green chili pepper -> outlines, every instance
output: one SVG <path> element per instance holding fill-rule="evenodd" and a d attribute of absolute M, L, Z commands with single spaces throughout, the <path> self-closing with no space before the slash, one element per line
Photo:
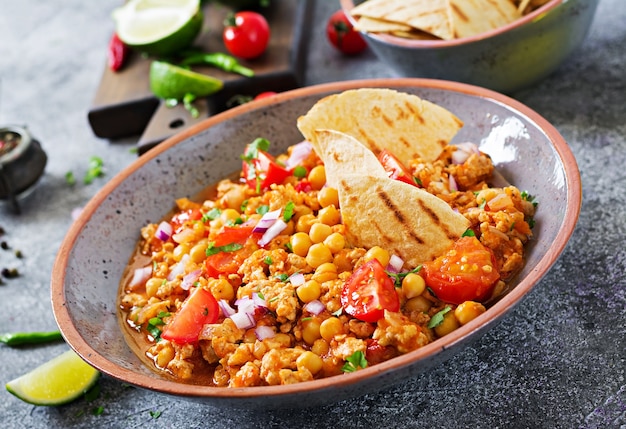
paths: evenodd
<path fill-rule="evenodd" d="M 241 65 L 236 58 L 221 52 L 216 52 L 212 53 L 198 53 L 187 56 L 180 64 L 181 68 L 186 66 L 202 64 L 213 66 L 221 69 L 227 72 L 237 73 L 247 77 L 251 77 L 254 76 L 254 71 Z"/>
<path fill-rule="evenodd" d="M 49 331 L 51 332 L 8 333 L 4 334 L 0 334 L 0 342 L 10 346 L 17 346 L 27 344 L 39 344 L 62 340 L 63 338 L 59 331 Z"/>

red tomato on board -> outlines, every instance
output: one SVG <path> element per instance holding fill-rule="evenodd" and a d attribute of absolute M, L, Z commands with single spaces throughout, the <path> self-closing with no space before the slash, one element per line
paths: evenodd
<path fill-rule="evenodd" d="M 243 11 L 235 14 L 228 19 L 222 35 L 226 47 L 231 54 L 238 57 L 246 59 L 252 59 L 261 55 L 266 49 L 268 45 L 270 37 L 270 28 L 268 23 L 264 16 L 259 13 L 250 11 Z"/>
<path fill-rule="evenodd" d="M 378 156 L 379 161 L 382 165 L 388 174 L 389 178 L 401 181 L 414 186 L 419 187 L 419 186 L 415 181 L 409 169 L 394 155 L 385 148 Z"/>
<path fill-rule="evenodd" d="M 387 274 L 384 268 L 377 259 L 374 258 L 357 268 L 343 286 L 341 297 L 341 303 L 346 313 L 360 320 L 367 322 L 376 322 L 384 316 L 384 310 L 394 311 L 398 311 L 400 307 L 399 299 L 395 289 L 394 282 Z"/>
<path fill-rule="evenodd" d="M 196 288 L 185 301 L 180 309 L 171 322 L 167 324 L 161 335 L 162 338 L 179 344 L 196 343 L 204 325 L 214 323 L 218 320 L 219 312 L 218 304 L 211 292 L 202 288 Z"/>
<path fill-rule="evenodd" d="M 221 252 L 208 256 L 205 262 L 208 277 L 218 278 L 220 274 L 231 274 L 236 273 L 242 261 L 246 258 L 251 255 L 256 248 L 255 244 L 260 234 L 252 234 L 253 226 L 225 226 L 215 239 L 213 246 L 218 247 L 233 244 L 240 244 L 242 248 L 233 252 Z"/>
<path fill-rule="evenodd" d="M 286 169 L 281 166 L 275 161 L 274 157 L 266 152 L 259 150 L 257 157 L 249 161 L 244 161 L 242 165 L 243 176 L 249 186 L 253 189 L 265 190 L 269 188 L 271 184 L 280 184 L 288 177 L 292 175 L 292 171 Z"/>
<path fill-rule="evenodd" d="M 254 97 L 254 100 L 259 100 L 265 98 L 270 97 L 277 94 L 277 92 L 271 91 L 266 91 L 258 94 Z"/>
<path fill-rule="evenodd" d="M 367 44 L 359 32 L 355 31 L 351 23 L 346 16 L 343 10 L 338 10 L 332 14 L 327 23 L 326 31 L 328 39 L 334 47 L 344 54 L 349 55 L 355 55 L 362 52 L 367 48 Z"/>
<path fill-rule="evenodd" d="M 454 245 L 452 249 L 433 261 L 424 263 L 421 272 L 424 276 L 426 284 L 431 288 L 437 297 L 443 301 L 455 304 L 459 304 L 469 300 L 481 302 L 490 298 L 496 284 L 500 277 L 493 252 L 482 244 L 476 237 L 461 237 Z"/>

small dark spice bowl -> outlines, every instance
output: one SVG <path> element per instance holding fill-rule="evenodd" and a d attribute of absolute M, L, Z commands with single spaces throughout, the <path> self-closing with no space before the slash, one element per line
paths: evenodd
<path fill-rule="evenodd" d="M 30 193 L 43 173 L 47 162 L 47 157 L 40 144 L 24 127 L 8 125 L 0 128 L 0 201 L 7 200 L 15 212 L 20 213 L 19 199 Z"/>

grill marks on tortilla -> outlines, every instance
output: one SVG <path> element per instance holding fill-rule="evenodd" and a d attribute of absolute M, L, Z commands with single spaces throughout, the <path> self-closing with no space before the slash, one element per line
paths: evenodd
<path fill-rule="evenodd" d="M 412 240 L 420 244 L 424 244 L 425 242 L 422 238 L 418 236 L 414 230 L 411 227 L 408 221 L 402 213 L 399 207 L 397 207 L 387 193 L 381 188 L 377 188 L 376 193 L 385 206 L 391 210 L 394 216 L 403 229 L 409 236 Z"/>
<path fill-rule="evenodd" d="M 455 240 L 458 236 L 458 235 L 450 231 L 447 225 L 443 222 L 441 220 L 433 210 L 425 204 L 423 200 L 418 200 L 417 202 L 423 212 L 427 214 L 434 224 L 442 230 L 448 239 Z"/>

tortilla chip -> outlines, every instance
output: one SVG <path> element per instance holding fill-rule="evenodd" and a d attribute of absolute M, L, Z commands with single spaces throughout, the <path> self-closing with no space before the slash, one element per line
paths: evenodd
<path fill-rule="evenodd" d="M 315 133 L 318 144 L 319 150 L 318 154 L 324 163 L 327 181 L 328 186 L 338 189 L 338 178 L 347 175 L 367 175 L 384 178 L 388 177 L 386 171 L 375 155 L 366 147 L 357 140 L 351 136 L 334 130 L 317 130 Z"/>
<path fill-rule="evenodd" d="M 311 142 L 319 155 L 323 158 L 314 132 L 319 129 L 330 129 L 342 132 L 352 136 L 371 150 L 376 156 L 385 148 L 405 162 L 410 159 L 421 158 L 427 161 L 433 161 L 437 159 L 445 147 L 462 126 L 462 121 L 446 109 L 413 95 L 388 89 L 362 88 L 328 96 L 317 102 L 305 115 L 298 118 L 297 126 L 307 140 Z"/>
<path fill-rule="evenodd" d="M 413 28 L 406 24 L 379 19 L 367 17 L 365 16 L 358 19 L 354 28 L 357 31 L 377 33 L 384 33 L 398 31 L 406 32 L 410 32 Z"/>
<path fill-rule="evenodd" d="M 423 31 L 417 30 L 413 30 L 408 32 L 398 31 L 393 31 L 388 33 L 391 35 L 408 39 L 421 40 L 441 40 L 440 38 L 434 35 L 427 33 Z"/>
<path fill-rule="evenodd" d="M 510 0 L 449 0 L 449 5 L 450 21 L 451 21 L 454 37 L 459 38 L 468 37 L 486 32 L 503 26 L 520 18 L 521 14 Z"/>
<path fill-rule="evenodd" d="M 351 10 L 351 15 L 355 17 L 365 16 L 366 17 L 407 24 L 412 27 L 434 35 L 445 40 L 449 40 L 453 38 L 454 34 L 452 26 L 449 20 L 449 16 L 447 0 L 370 0 L 360 4 Z"/>
<path fill-rule="evenodd" d="M 346 228 L 346 236 L 351 245 L 366 248 L 380 246 L 402 258 L 409 269 L 415 268 L 420 264 L 434 259 L 450 248 L 453 244 L 467 229 L 470 223 L 464 216 L 452 210 L 447 203 L 426 191 L 400 181 L 382 177 L 344 175 L 339 177 L 339 195 L 342 221 Z"/>

